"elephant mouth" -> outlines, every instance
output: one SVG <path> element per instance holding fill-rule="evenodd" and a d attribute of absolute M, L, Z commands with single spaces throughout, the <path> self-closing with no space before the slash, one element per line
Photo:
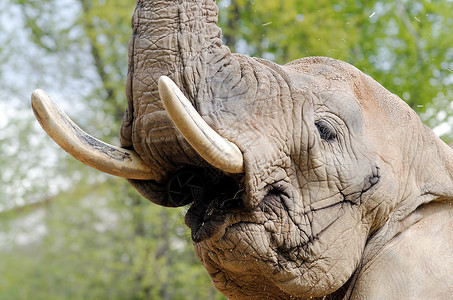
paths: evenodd
<path fill-rule="evenodd" d="M 173 174 L 168 185 L 168 198 L 177 206 L 192 204 L 185 215 L 185 223 L 191 230 L 191 235 L 193 242 L 198 243 L 210 238 L 224 228 L 225 220 L 227 214 L 244 210 L 244 205 L 242 200 L 243 188 L 241 188 L 242 176 L 238 175 L 234 176 L 228 175 L 211 167 L 202 168 L 196 167 L 184 167 Z"/>
<path fill-rule="evenodd" d="M 192 239 L 196 244 L 212 237 L 217 233 L 221 231 L 224 227 L 227 212 L 231 214 L 233 210 L 239 209 L 241 200 L 236 198 L 224 199 L 216 198 L 209 202 L 194 202 L 188 211 L 185 217 L 185 221 L 187 225 L 191 230 L 191 235 Z"/>

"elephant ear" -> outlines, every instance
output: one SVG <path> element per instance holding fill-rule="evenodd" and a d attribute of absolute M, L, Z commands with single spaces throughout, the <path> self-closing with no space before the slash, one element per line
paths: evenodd
<path fill-rule="evenodd" d="M 393 172 L 393 179 L 398 185 L 398 195 L 394 195 L 397 199 L 396 210 L 400 210 L 399 214 L 402 219 L 421 205 L 433 201 L 453 201 L 453 149 L 444 142 L 429 128 L 423 124 L 415 112 L 401 99 L 388 91 L 368 76 L 363 76 L 362 81 L 368 89 L 362 92 L 359 97 L 366 98 L 372 97 L 375 101 L 369 102 L 362 101 L 364 108 L 367 112 L 368 126 L 373 128 L 372 134 L 380 156 Z M 371 96 L 367 91 L 373 91 Z"/>
<path fill-rule="evenodd" d="M 374 254 L 390 240 L 422 218 L 420 208 L 427 204 L 434 202 L 453 202 L 453 149 L 435 135 L 433 131 L 423 124 L 415 112 L 401 99 L 384 88 L 369 76 L 363 74 L 356 77 L 353 85 L 356 96 L 362 106 L 370 153 L 375 153 L 377 162 L 381 172 L 380 187 L 373 197 L 378 200 L 381 212 L 376 214 L 376 225 L 364 251 L 362 265 L 366 264 L 368 258 L 374 257 Z"/>
<path fill-rule="evenodd" d="M 356 272 L 350 280 L 350 288 L 346 291 L 345 298 L 350 298 L 362 270 L 367 269 L 367 266 L 371 265 L 380 257 L 379 253 L 393 238 L 421 220 L 426 213 L 437 213 L 444 210 L 453 205 L 453 148 L 442 141 L 427 127 L 422 124 L 423 130 L 420 134 L 423 138 L 420 144 L 416 145 L 410 150 L 416 154 L 415 159 L 420 165 L 417 173 L 413 174 L 417 178 L 418 192 L 412 198 L 400 203 L 389 216 L 389 220 L 370 237 L 367 243 L 362 256 L 362 260 L 359 265 Z M 446 216 L 439 214 L 435 217 L 441 218 Z M 436 235 L 429 238 L 437 239 Z M 448 231 L 443 234 L 450 235 Z M 439 220 L 439 224 L 442 224 L 442 220 Z M 423 247 L 421 251 L 425 251 Z"/>
<path fill-rule="evenodd" d="M 420 166 L 419 167 L 418 184 L 420 191 L 420 197 L 427 197 L 428 202 L 432 201 L 453 202 L 453 149 L 441 140 L 427 127 L 423 126 L 424 129 L 422 146 L 418 148 L 420 153 L 415 153 L 415 157 L 419 162 Z"/>

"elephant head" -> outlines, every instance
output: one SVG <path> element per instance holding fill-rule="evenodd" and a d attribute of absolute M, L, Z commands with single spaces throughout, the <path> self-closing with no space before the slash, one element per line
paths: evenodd
<path fill-rule="evenodd" d="M 196 254 L 209 273 L 216 288 L 232 299 L 293 299 L 351 294 L 362 273 L 386 245 L 426 216 L 420 210 L 431 203 L 445 203 L 453 200 L 453 151 L 434 135 L 405 103 L 362 72 L 347 63 L 324 57 L 304 58 L 281 66 L 269 61 L 232 53 L 221 41 L 221 31 L 217 26 L 217 8 L 214 0 L 153 1 L 138 0 L 132 20 L 133 32 L 129 46 L 129 67 L 126 88 L 128 104 L 121 130 L 121 149 L 107 145 L 85 134 L 58 109 L 42 91 L 35 92 L 32 98 L 36 115 L 44 127 L 63 148 L 82 161 L 103 171 L 126 178 L 146 198 L 159 205 L 176 206 L 191 204 L 185 219 L 191 230 Z"/>

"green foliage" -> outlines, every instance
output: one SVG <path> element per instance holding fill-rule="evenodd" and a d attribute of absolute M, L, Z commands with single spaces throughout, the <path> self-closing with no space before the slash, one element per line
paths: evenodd
<path fill-rule="evenodd" d="M 227 44 L 239 51 L 244 51 L 254 56 L 271 58 L 278 63 L 285 63 L 295 59 L 307 56 L 321 55 L 342 58 L 341 53 L 346 52 L 350 44 L 349 38 L 355 35 L 349 35 L 354 28 L 353 24 L 347 23 L 341 10 L 342 6 L 334 4 L 330 0 L 310 1 L 282 1 L 278 0 L 270 1 L 254 1 L 232 0 L 230 5 L 225 8 L 226 13 L 220 16 L 220 19 Z M 246 47 L 243 46 L 246 41 Z M 336 30 L 328 30 L 333 28 Z"/>
<path fill-rule="evenodd" d="M 45 202 L 19 210 L 1 214 L 2 224 L 11 224 L 9 230 L 1 230 L 15 235 L 2 248 L 2 258 L 0 262 L 0 269 L 9 271 L 0 273 L 0 299 L 210 299 L 214 299 L 216 294 L 204 269 L 200 267 L 192 248 L 188 231 L 183 221 L 182 211 L 165 209 L 146 202 L 130 187 L 123 184 L 121 179 L 111 178 L 102 185 L 85 185 L 61 194 Z M 34 228 L 20 228 L 22 222 L 30 225 L 41 224 Z M 19 240 L 16 235 L 30 235 Z"/>
<path fill-rule="evenodd" d="M 121 119 L 125 110 L 125 101 L 124 84 L 127 72 L 127 49 L 129 38 L 131 34 L 130 21 L 134 6 L 133 1 L 114 0 L 106 1 L 101 1 L 79 0 L 81 7 L 81 14 L 78 22 L 83 29 L 84 36 L 87 40 L 97 73 L 102 81 L 102 85 L 94 91 L 96 95 L 101 94 L 103 97 L 102 105 L 104 110 L 110 115 L 114 115 L 115 119 Z"/>

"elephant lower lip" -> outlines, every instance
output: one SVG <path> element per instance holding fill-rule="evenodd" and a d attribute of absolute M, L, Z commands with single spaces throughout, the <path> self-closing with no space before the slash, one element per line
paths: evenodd
<path fill-rule="evenodd" d="M 225 229 L 226 225 L 226 218 L 227 214 L 233 214 L 236 212 L 243 210 L 243 206 L 242 199 L 233 197 L 234 198 L 221 199 L 217 198 L 207 202 L 200 201 L 200 202 L 195 201 L 186 213 L 185 220 L 186 224 L 191 230 L 191 236 L 194 242 L 198 243 L 210 238 L 214 235 Z"/>
<path fill-rule="evenodd" d="M 194 242 L 197 243 L 210 238 L 224 227 L 225 219 L 227 214 L 244 208 L 241 189 L 237 177 L 227 176 L 212 168 L 203 168 L 188 166 L 181 169 L 174 174 L 168 185 L 168 198 L 180 206 L 190 203 L 193 203 L 186 213 L 185 220 L 186 224 L 191 230 L 191 235 Z"/>
<path fill-rule="evenodd" d="M 202 242 L 202 241 L 210 238 L 220 230 L 223 226 L 225 219 L 225 213 L 216 208 L 205 207 L 202 203 L 194 203 L 190 208 L 187 213 L 185 217 L 185 221 L 187 225 L 191 230 L 191 234 L 192 240 L 196 243 Z"/>

